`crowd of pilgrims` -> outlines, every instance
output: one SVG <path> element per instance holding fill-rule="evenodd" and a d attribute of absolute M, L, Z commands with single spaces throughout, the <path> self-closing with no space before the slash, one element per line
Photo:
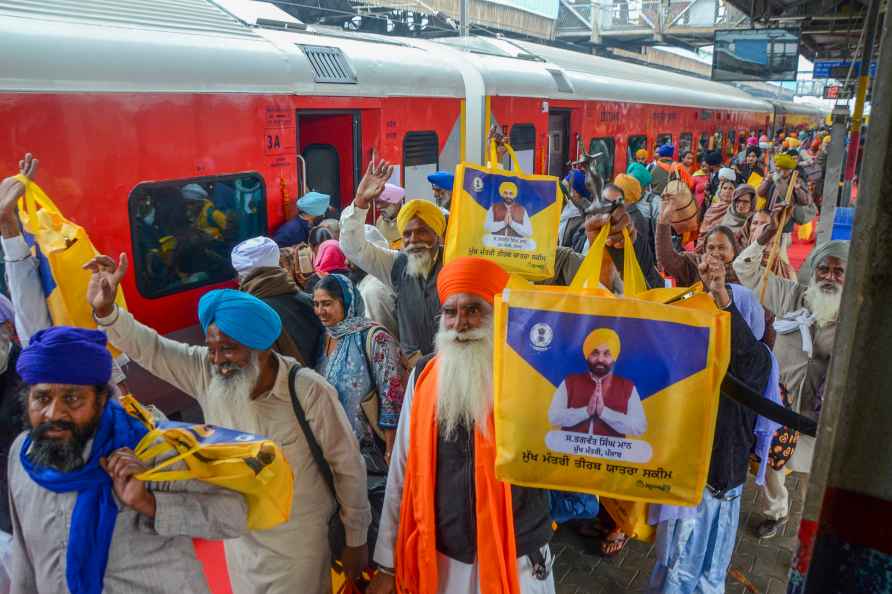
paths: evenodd
<path fill-rule="evenodd" d="M 239 289 L 215 289 L 201 296 L 197 313 L 207 344 L 195 347 L 164 337 L 115 305 L 116 290 L 129 269 L 126 255 L 100 255 L 86 265 L 92 276 L 86 293 L 98 330 L 51 326 L 34 256 L 20 230 L 16 205 L 26 188 L 19 176 L 0 183 L 0 229 L 10 297 L 0 299 L 2 322 L 2 555 L 0 592 L 92 594 L 210 592 L 192 539 L 223 540 L 229 578 L 235 594 L 330 593 L 332 561 L 369 593 L 555 592 L 549 543 L 556 529 L 577 531 L 608 556 L 619 554 L 629 538 L 597 503 L 597 498 L 507 485 L 495 478 L 492 409 L 493 298 L 506 284 L 509 275 L 489 260 L 466 257 L 443 264 L 443 244 L 453 190 L 450 172 L 430 175 L 434 199 L 407 199 L 388 162 L 372 160 L 350 204 L 333 220 L 329 196 L 313 191 L 297 200 L 298 215 L 270 237 L 252 237 L 230 250 Z M 628 168 L 593 197 L 585 172 L 573 168 L 564 180 L 555 276 L 541 284 L 568 285 L 602 225 L 612 225 L 600 283 L 619 294 L 623 285 L 622 230 L 626 228 L 649 286 L 698 283 L 731 318 L 731 374 L 764 397 L 814 419 L 818 418 L 846 269 L 847 242 L 831 241 L 817 246 L 797 272 L 786 254 L 794 224 L 807 224 L 817 216 L 829 135 L 816 130 L 773 139 L 750 137 L 740 155 L 676 153 L 671 144 L 637 152 Z M 765 519 L 756 530 L 762 539 L 783 532 L 790 510 L 785 471 L 809 473 L 815 440 L 803 435 L 792 448 L 788 432 L 732 400 L 721 397 L 706 489 L 698 507 L 650 506 L 649 521 L 656 526 L 656 562 L 647 591 L 657 593 L 723 592 L 738 525 L 741 491 L 751 469 L 763 493 Z M 200 481 L 146 482 L 134 478 L 158 460 L 141 461 L 132 450 L 146 430 L 124 411 L 117 398 L 126 393 L 129 360 L 196 400 L 207 423 L 269 437 L 279 443 L 295 474 L 291 519 L 269 531 L 248 530 L 243 496 Z M 343 523 L 344 547 L 331 553 L 329 530 L 333 515 Z M 26 154 L 19 171 L 28 179 L 36 175 L 37 160 Z M 307 428 L 295 418 L 294 397 L 306 413 Z M 113 360 L 108 344 L 122 354 Z"/>

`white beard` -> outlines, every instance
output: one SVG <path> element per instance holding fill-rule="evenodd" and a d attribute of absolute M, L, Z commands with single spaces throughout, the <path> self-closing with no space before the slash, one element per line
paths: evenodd
<path fill-rule="evenodd" d="M 837 320 L 841 301 L 842 291 L 842 287 L 834 284 L 834 292 L 830 293 L 826 292 L 821 289 L 821 284 L 813 277 L 805 294 L 805 301 L 809 309 L 814 316 L 819 326 L 824 326 Z"/>
<path fill-rule="evenodd" d="M 241 431 L 255 433 L 259 432 L 259 424 L 251 403 L 251 393 L 256 385 L 260 375 L 260 368 L 257 352 L 252 354 L 250 364 L 229 377 L 224 377 L 218 370 L 216 366 L 212 366 L 212 377 L 208 390 L 208 395 L 205 413 L 206 423 L 228 427 Z"/>
<path fill-rule="evenodd" d="M 428 277 L 434 265 L 434 256 L 435 252 L 433 247 L 426 244 L 413 244 L 406 247 L 406 252 L 408 259 L 406 270 L 407 274 L 411 276 L 424 279 Z"/>
<path fill-rule="evenodd" d="M 457 427 L 462 426 L 469 429 L 474 425 L 486 436 L 488 427 L 487 421 L 493 405 L 492 371 L 493 333 L 491 320 L 485 321 L 481 328 L 460 333 L 445 329 L 441 318 L 439 331 L 434 340 L 439 361 L 437 393 L 437 416 L 439 428 L 445 439 L 453 438 Z"/>

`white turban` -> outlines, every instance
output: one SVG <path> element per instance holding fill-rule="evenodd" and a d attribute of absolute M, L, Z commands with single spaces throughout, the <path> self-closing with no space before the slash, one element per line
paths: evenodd
<path fill-rule="evenodd" d="M 718 175 L 718 180 L 727 180 L 732 182 L 732 183 L 736 182 L 736 174 L 734 170 L 730 168 L 724 167 L 719 170 Z"/>
<path fill-rule="evenodd" d="M 196 200 L 200 201 L 208 198 L 208 192 L 200 185 L 195 183 L 191 183 L 186 185 L 181 189 L 181 193 L 184 198 L 188 200 Z"/>
<path fill-rule="evenodd" d="M 231 262 L 233 267 L 240 275 L 255 268 L 264 267 L 276 267 L 280 265 L 280 251 L 278 246 L 270 237 L 260 236 L 245 240 L 234 247 L 231 253 Z"/>

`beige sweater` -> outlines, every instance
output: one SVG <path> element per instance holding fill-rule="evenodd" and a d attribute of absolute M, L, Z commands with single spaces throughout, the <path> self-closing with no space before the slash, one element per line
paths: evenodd
<path fill-rule="evenodd" d="M 99 321 L 111 343 L 152 374 L 178 388 L 198 401 L 209 423 L 266 436 L 279 443 L 294 472 L 294 493 L 290 521 L 271 530 L 255 532 L 225 543 L 227 562 L 234 592 L 241 594 L 283 594 L 297 591 L 313 594 L 330 592 L 330 556 L 327 535 L 328 521 L 335 508 L 335 503 L 318 470 L 293 411 L 288 384 L 288 374 L 295 361 L 277 354 L 279 369 L 272 390 L 249 402 L 253 418 L 235 418 L 225 413 L 225 407 L 209 406 L 212 368 L 206 347 L 189 345 L 161 337 L 156 331 L 137 322 L 128 312 L 121 312 Z M 348 420 L 335 391 L 323 378 L 310 369 L 301 368 L 296 380 L 297 393 L 312 429 L 332 469 L 348 546 L 365 545 L 371 516 L 367 494 L 365 466 Z"/>

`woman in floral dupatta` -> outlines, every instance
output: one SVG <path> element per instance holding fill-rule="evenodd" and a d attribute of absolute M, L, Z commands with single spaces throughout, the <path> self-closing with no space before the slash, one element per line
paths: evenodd
<path fill-rule="evenodd" d="M 406 373 L 401 362 L 399 344 L 383 327 L 364 317 L 364 305 L 356 287 L 345 275 L 331 273 L 320 280 L 314 291 L 314 305 L 316 314 L 326 329 L 316 368 L 336 389 L 359 442 L 370 473 L 386 473 L 402 403 Z M 378 394 L 377 427 L 373 427 L 361 404 L 373 391 Z"/>

